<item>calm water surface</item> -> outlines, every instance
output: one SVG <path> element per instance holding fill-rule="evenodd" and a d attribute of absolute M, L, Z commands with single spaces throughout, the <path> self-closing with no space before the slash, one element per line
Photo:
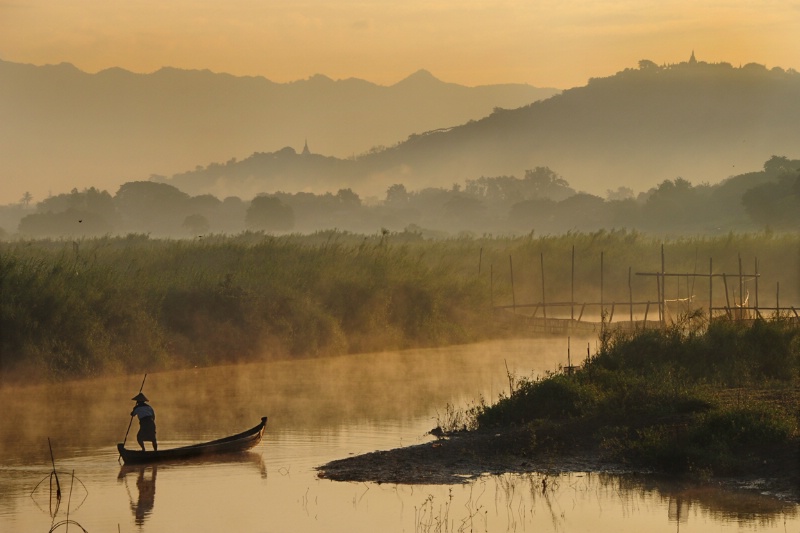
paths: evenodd
<path fill-rule="evenodd" d="M 281 362 L 148 374 L 144 389 L 156 411 L 161 448 L 228 435 L 255 425 L 264 414 L 270 417 L 264 441 L 249 454 L 203 461 L 136 467 L 121 467 L 114 445 L 125 437 L 133 397 L 142 382 L 139 376 L 0 391 L 0 532 L 48 532 L 56 524 L 55 531 L 124 532 L 423 532 L 598 531 L 617 532 L 800 531 L 799 508 L 768 495 L 665 484 L 646 477 L 572 473 L 552 478 L 539 475 L 488 475 L 464 485 L 446 486 L 344 483 L 318 479 L 315 466 L 348 455 L 433 441 L 426 433 L 448 414 L 447 406 L 468 407 L 482 396 L 490 401 L 509 388 L 507 370 L 518 376 L 538 375 L 567 362 L 567 340 L 515 340 L 449 348 L 352 356 L 320 361 Z M 57 511 L 50 506 L 50 439 L 63 495 Z M 585 352 L 586 341 L 572 340 L 572 353 Z M 135 446 L 136 421 L 126 441 Z"/>

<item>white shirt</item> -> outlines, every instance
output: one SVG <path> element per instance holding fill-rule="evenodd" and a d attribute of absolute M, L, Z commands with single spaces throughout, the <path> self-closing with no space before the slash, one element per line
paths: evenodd
<path fill-rule="evenodd" d="M 137 415 L 139 419 L 147 417 L 151 417 L 155 418 L 155 414 L 153 408 L 149 405 L 145 404 L 141 404 L 134 407 L 133 414 Z"/>

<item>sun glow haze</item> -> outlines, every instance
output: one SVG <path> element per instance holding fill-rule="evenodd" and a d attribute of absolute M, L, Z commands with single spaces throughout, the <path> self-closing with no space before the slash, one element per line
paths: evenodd
<path fill-rule="evenodd" d="M 471 86 L 498 83 L 517 83 L 566 88 L 585 84 L 589 77 L 610 75 L 647 58 L 659 64 L 683 61 L 694 50 L 701 61 L 726 61 L 736 65 L 752 62 L 795 69 L 800 46 L 800 1 L 754 1 L 619 0 L 517 1 L 513 0 L 421 1 L 392 2 L 388 0 L 324 2 L 317 0 L 290 2 L 239 0 L 224 2 L 175 0 L 166 3 L 147 0 L 136 2 L 81 0 L 57 3 L 50 0 L 0 0 L 0 59 L 37 64 L 71 63 L 88 73 L 114 67 L 145 73 L 167 66 L 264 77 L 277 82 L 293 81 L 321 73 L 336 79 L 357 77 L 389 86 L 422 67 L 444 80 Z"/>

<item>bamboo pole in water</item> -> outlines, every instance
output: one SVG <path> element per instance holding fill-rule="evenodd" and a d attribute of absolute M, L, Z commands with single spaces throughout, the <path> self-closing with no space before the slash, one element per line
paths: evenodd
<path fill-rule="evenodd" d="M 605 323 L 602 319 L 604 312 L 604 253 L 605 252 L 601 251 L 600 258 L 600 302 L 601 324 Z"/>
<path fill-rule="evenodd" d="M 732 318 L 731 313 L 731 309 L 729 295 L 727 280 L 727 275 L 728 274 L 724 273 L 722 274 L 725 293 L 726 303 L 727 315 L 728 313 L 729 318 Z"/>
<path fill-rule="evenodd" d="M 493 285 L 493 264 L 491 264 L 490 267 L 490 298 L 491 306 L 494 307 Z"/>
<path fill-rule="evenodd" d="M 709 324 L 713 317 L 713 258 L 709 258 L 709 308 L 708 306 L 709 312 Z"/>
<path fill-rule="evenodd" d="M 544 266 L 543 251 L 540 255 L 541 275 L 542 297 L 543 315 L 545 322 L 547 318 L 546 304 L 545 293 L 545 279 Z M 545 323 L 546 328 L 546 322 Z"/>
<path fill-rule="evenodd" d="M 571 320 L 574 320 L 574 304 L 575 300 L 574 293 L 575 264 L 575 248 L 573 244 L 572 248 L 571 267 Z"/>
<path fill-rule="evenodd" d="M 632 296 L 631 273 L 631 267 L 629 266 L 628 278 L 629 298 L 629 318 L 632 328 L 633 324 L 633 300 Z"/>
<path fill-rule="evenodd" d="M 510 277 L 511 281 L 513 310 L 516 314 L 516 304 L 514 284 L 514 280 L 513 265 L 512 257 L 513 256 L 509 255 Z"/>
<path fill-rule="evenodd" d="M 661 275 L 659 284 L 660 286 L 660 315 L 663 328 L 666 323 L 666 318 L 665 314 L 666 312 L 665 301 L 666 297 L 665 292 L 665 258 L 664 245 L 662 242 L 661 249 Z"/>
<path fill-rule="evenodd" d="M 655 277 L 657 284 L 657 294 L 658 320 L 660 324 L 662 321 L 662 312 L 661 303 L 662 299 L 661 292 L 661 280 L 662 276 L 658 273 L 656 273 Z"/>
<path fill-rule="evenodd" d="M 755 277 L 755 306 L 756 316 L 760 318 L 759 305 L 759 287 L 758 280 L 759 276 L 758 269 L 758 258 L 756 257 L 754 261 Z"/>
<path fill-rule="evenodd" d="M 739 303 L 738 305 L 740 310 L 739 313 L 739 317 L 740 319 L 744 317 L 744 284 L 742 272 L 742 263 L 741 256 L 739 253 L 738 257 L 739 277 Z M 734 302 L 735 304 L 735 297 Z"/>

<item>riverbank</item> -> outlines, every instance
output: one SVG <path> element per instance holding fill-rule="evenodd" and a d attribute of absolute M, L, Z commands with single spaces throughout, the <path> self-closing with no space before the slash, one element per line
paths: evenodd
<path fill-rule="evenodd" d="M 414 447 L 375 453 L 331 462 L 319 468 L 321 478 L 401 483 L 456 483 L 488 473 L 519 472 L 647 472 L 703 483 L 720 483 L 773 493 L 800 503 L 800 328 L 790 321 L 775 320 L 750 323 L 716 321 L 709 325 L 685 324 L 664 330 L 608 333 L 601 337 L 601 349 L 579 368 L 555 372 L 539 380 L 519 379 L 510 374 L 511 393 L 491 405 L 482 403 L 464 415 L 449 418 L 457 424 L 441 424 L 435 431 L 439 440 Z"/>
<path fill-rule="evenodd" d="M 537 473 L 554 476 L 559 474 L 588 472 L 622 475 L 645 474 L 657 477 L 666 477 L 691 485 L 709 485 L 768 494 L 787 502 L 800 503 L 800 443 L 796 440 L 783 446 L 759 449 L 757 460 L 751 460 L 749 468 L 734 476 L 719 476 L 695 474 L 672 474 L 613 460 L 596 446 L 577 447 L 564 454 L 537 453 L 528 445 L 534 439 L 529 430 L 520 429 L 500 432 L 471 431 L 454 433 L 427 443 L 389 450 L 374 452 L 332 461 L 318 468 L 318 477 L 325 479 L 347 482 L 368 482 L 396 484 L 455 484 L 466 483 L 485 475 L 497 475 L 507 473 Z"/>

